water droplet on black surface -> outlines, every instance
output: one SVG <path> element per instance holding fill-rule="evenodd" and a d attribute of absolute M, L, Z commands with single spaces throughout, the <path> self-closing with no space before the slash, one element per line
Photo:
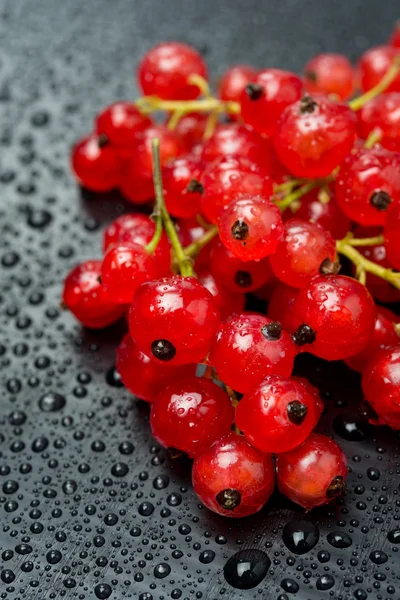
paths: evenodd
<path fill-rule="evenodd" d="M 399 529 L 395 529 L 391 531 L 387 534 L 387 539 L 392 543 L 396 544 L 400 544 L 400 527 Z"/>
<path fill-rule="evenodd" d="M 284 526 L 282 534 L 282 539 L 287 548 L 292 552 L 299 555 L 307 553 L 318 543 L 319 537 L 319 531 L 316 525 L 308 521 L 297 520 L 289 522 Z"/>
<path fill-rule="evenodd" d="M 114 366 L 110 368 L 106 374 L 106 381 L 110 386 L 118 388 L 122 388 L 123 387 L 123 383 L 122 382 L 121 377 L 115 367 L 116 366 Z"/>
<path fill-rule="evenodd" d="M 157 579 L 162 579 L 166 577 L 170 574 L 171 570 L 171 569 L 170 565 L 164 562 L 155 566 L 153 571 L 154 575 Z"/>
<path fill-rule="evenodd" d="M 46 555 L 46 559 L 48 563 L 53 565 L 58 563 L 60 562 L 62 558 L 62 553 L 58 550 L 50 550 Z"/>
<path fill-rule="evenodd" d="M 365 418 L 364 419 L 358 415 L 346 413 L 347 414 L 341 414 L 336 416 L 333 421 L 333 425 L 336 432 L 344 439 L 350 441 L 362 441 L 370 437 L 372 432 L 372 427 Z"/>
<path fill-rule="evenodd" d="M 335 581 L 333 577 L 329 574 L 324 574 L 317 579 L 316 584 L 316 588 L 321 591 L 325 591 L 330 589 L 335 585 Z"/>
<path fill-rule="evenodd" d="M 112 590 L 111 586 L 105 583 L 100 583 L 95 586 L 94 590 L 96 597 L 100 600 L 105 600 L 111 596 Z"/>
<path fill-rule="evenodd" d="M 204 564 L 208 564 L 212 562 L 214 560 L 215 556 L 215 552 L 211 550 L 205 550 L 199 554 L 199 561 Z"/>
<path fill-rule="evenodd" d="M 291 579 L 286 578 L 281 581 L 281 587 L 287 592 L 293 594 L 297 593 L 299 589 L 299 587 L 298 583 Z"/>
<path fill-rule="evenodd" d="M 227 562 L 224 567 L 224 575 L 227 582 L 233 587 L 239 589 L 250 589 L 256 587 L 265 578 L 271 563 L 269 557 L 262 551 L 255 549 L 249 549 L 240 551 L 233 555 Z"/>
<path fill-rule="evenodd" d="M 39 407 L 42 411 L 47 412 L 55 412 L 61 410 L 65 406 L 66 402 L 65 397 L 60 394 L 52 392 L 49 392 L 40 398 L 39 403 Z"/>
<path fill-rule="evenodd" d="M 333 547 L 342 549 L 350 547 L 352 545 L 352 541 L 351 537 L 347 534 L 339 531 L 331 532 L 327 535 L 327 540 Z"/>

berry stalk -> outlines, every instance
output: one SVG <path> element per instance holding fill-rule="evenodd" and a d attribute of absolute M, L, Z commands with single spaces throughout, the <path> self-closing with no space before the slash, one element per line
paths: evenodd
<path fill-rule="evenodd" d="M 303 185 L 299 188 L 291 192 L 282 199 L 276 202 L 277 206 L 279 207 L 282 212 L 295 201 L 302 197 L 302 196 L 306 194 L 317 187 L 321 186 L 321 180 L 315 180 L 307 183 Z"/>
<path fill-rule="evenodd" d="M 346 236 L 346 243 L 351 246 L 360 246 L 358 247 L 365 246 L 370 246 L 384 244 L 385 240 L 383 235 L 378 235 L 378 236 L 367 238 L 351 238 L 350 236 Z"/>
<path fill-rule="evenodd" d="M 189 113 L 198 112 L 212 113 L 216 111 L 219 112 L 225 112 L 229 114 L 240 114 L 240 107 L 239 103 L 232 101 L 224 101 L 212 96 L 197 100 L 165 100 L 161 99 L 156 96 L 145 96 L 136 100 L 135 105 L 143 115 L 148 115 L 157 111 L 164 111 L 174 113 L 178 111 L 182 116 Z"/>
<path fill-rule="evenodd" d="M 400 55 L 395 57 L 391 66 L 376 86 L 372 88 L 365 93 L 349 102 L 349 106 L 352 110 L 356 111 L 362 108 L 366 103 L 385 91 L 396 78 L 400 72 Z"/>

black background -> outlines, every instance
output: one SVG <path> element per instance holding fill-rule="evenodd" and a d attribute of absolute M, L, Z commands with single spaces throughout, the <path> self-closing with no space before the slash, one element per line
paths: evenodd
<path fill-rule="evenodd" d="M 159 40 L 178 39 L 192 43 L 203 52 L 215 78 L 231 63 L 242 62 L 300 70 L 303 63 L 319 50 L 345 52 L 354 60 L 370 45 L 386 41 L 396 16 L 396 1 L 354 0 L 350 2 L 231 0 L 63 0 L 2 0 L 0 7 L 0 269 L 1 283 L 0 306 L 0 599 L 46 600 L 55 598 L 164 600 L 168 598 L 285 598 L 285 578 L 297 583 L 299 591 L 286 597 L 317 600 L 324 597 L 370 599 L 400 598 L 399 547 L 387 540 L 387 533 L 399 527 L 399 436 L 382 428 L 370 430 L 359 406 L 359 379 L 340 365 L 302 361 L 298 371 L 307 372 L 323 393 L 327 411 L 319 429 L 331 432 L 347 452 L 351 471 L 345 500 L 305 515 L 277 495 L 259 515 L 240 521 L 227 521 L 199 507 L 191 488 L 188 462 L 171 459 L 151 441 L 146 404 L 136 402 L 107 376 L 122 329 L 93 334 L 81 330 L 70 315 L 59 310 L 62 277 L 77 262 L 100 255 L 101 234 L 105 223 L 125 209 L 119 198 L 83 198 L 69 172 L 68 159 L 71 143 L 90 129 L 93 115 L 111 100 L 136 97 L 134 70 L 141 55 Z M 266 552 L 272 563 L 261 585 L 244 593 L 226 584 L 222 566 L 236 551 L 255 548 Z M 282 525 L 297 517 L 317 524 L 321 540 L 311 552 L 296 558 L 282 543 Z M 39 399 L 51 392 L 63 395 L 66 406 L 53 412 L 43 412 Z M 335 549 L 326 540 L 329 531 L 346 532 L 352 539 L 351 548 Z M 355 425 L 353 434 L 344 434 L 340 424 L 331 430 L 334 415 Z M 372 467 L 380 469 L 380 479 L 372 482 L 366 471 Z M 369 558 L 373 551 L 384 551 L 380 565 Z M 320 551 L 330 551 L 328 562 L 322 562 Z"/>

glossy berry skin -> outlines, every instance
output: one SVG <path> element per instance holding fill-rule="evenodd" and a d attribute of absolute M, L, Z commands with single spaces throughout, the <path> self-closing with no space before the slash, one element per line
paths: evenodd
<path fill-rule="evenodd" d="M 106 142 L 103 145 L 103 141 L 97 136 L 91 135 L 79 141 L 73 148 L 71 158 L 71 165 L 75 176 L 83 187 L 95 192 L 106 192 L 111 190 L 118 186 L 121 178 L 121 162 L 117 153 L 113 147 Z"/>
<path fill-rule="evenodd" d="M 106 136 L 110 145 L 121 153 L 129 152 L 131 148 L 135 143 L 135 134 L 142 132 L 153 124 L 149 118 L 142 115 L 132 102 L 124 101 L 120 101 L 112 104 L 105 108 L 97 117 L 95 123 L 96 134 Z"/>
<path fill-rule="evenodd" d="M 239 314 L 244 310 L 245 300 L 244 294 L 232 292 L 219 283 L 211 273 L 209 270 L 204 270 L 197 273 L 199 282 L 213 295 L 215 303 L 220 312 L 221 317 L 221 321 L 224 321 L 234 314 Z"/>
<path fill-rule="evenodd" d="M 117 349 L 116 368 L 126 388 L 136 397 L 147 402 L 152 402 L 158 394 L 168 385 L 175 381 L 180 380 L 186 377 L 195 377 L 196 365 L 183 365 L 175 367 L 157 362 L 153 360 L 138 350 L 130 335 L 126 334 Z"/>
<path fill-rule="evenodd" d="M 400 202 L 400 154 L 396 154 L 379 147 L 367 150 L 359 150 L 354 154 L 348 155 L 341 168 L 335 186 L 335 193 L 340 208 L 348 217 L 356 222 L 366 226 L 373 225 L 383 225 L 386 220 L 388 207 L 392 203 Z"/>
<path fill-rule="evenodd" d="M 377 130 L 380 134 L 379 144 L 389 150 L 400 152 L 400 113 L 399 109 L 400 103 L 400 91 L 398 92 L 392 92 L 380 95 L 369 101 L 357 112 L 358 120 L 358 132 L 361 138 L 366 139 L 372 131 Z"/>
<path fill-rule="evenodd" d="M 246 393 L 260 383 L 266 375 L 275 374 L 289 377 L 293 369 L 296 348 L 289 334 L 282 330 L 280 324 L 260 315 L 243 313 L 232 317 L 221 326 L 217 339 L 212 348 L 209 357 L 210 362 L 216 370 L 220 379 L 230 387 L 241 393 Z"/>
<path fill-rule="evenodd" d="M 200 54 L 192 47 L 183 43 L 171 41 L 159 44 L 150 49 L 143 57 L 139 64 L 137 73 L 139 85 L 145 95 L 155 95 L 166 100 L 188 100 L 196 98 L 201 94 L 198 87 L 188 84 L 189 76 L 196 74 L 207 79 L 207 68 Z"/>
<path fill-rule="evenodd" d="M 339 360 L 347 358 L 359 352 L 366 346 L 375 327 L 376 311 L 374 301 L 365 286 L 350 277 L 338 275 L 317 276 L 304 288 L 300 289 L 293 306 L 294 319 L 298 326 L 305 324 L 314 332 L 315 340 L 304 348 L 315 355 L 328 360 Z"/>
<path fill-rule="evenodd" d="M 205 227 L 198 222 L 197 219 L 188 219 L 179 221 L 177 229 L 181 244 L 185 247 L 199 240 L 206 232 Z M 209 267 L 211 246 L 212 245 L 208 244 L 202 248 L 195 259 L 195 270 L 204 269 Z"/>
<path fill-rule="evenodd" d="M 258 72 L 242 93 L 240 100 L 241 106 L 241 115 L 244 121 L 260 133 L 270 136 L 274 133 L 279 119 L 284 109 L 301 98 L 303 84 L 300 78 L 292 72 L 270 68 Z"/>
<path fill-rule="evenodd" d="M 234 292 L 245 293 L 256 290 L 265 284 L 273 276 L 268 257 L 262 259 L 258 261 L 252 261 L 244 262 L 235 256 L 223 245 L 221 241 L 216 239 L 211 246 L 210 259 L 210 269 L 213 275 L 218 282 L 225 287 Z"/>
<path fill-rule="evenodd" d="M 256 76 L 257 72 L 251 65 L 239 64 L 230 67 L 222 76 L 218 84 L 218 94 L 221 99 L 225 101 L 232 101 L 239 102 L 242 93 L 246 85 Z"/>
<path fill-rule="evenodd" d="M 243 396 L 236 409 L 235 418 L 236 425 L 244 434 L 248 442 L 263 452 L 274 453 L 286 452 L 302 444 L 315 427 L 321 414 L 323 406 L 315 390 L 311 388 L 310 384 L 306 387 L 302 382 L 295 379 L 288 379 L 277 374 L 273 374 L 266 377 L 256 386 Z"/>
<path fill-rule="evenodd" d="M 191 457 L 197 456 L 208 449 L 213 442 L 220 437 L 229 433 L 233 420 L 233 410 L 230 399 L 226 392 L 210 380 L 193 376 L 185 379 L 178 379 L 160 392 L 154 400 L 151 408 L 150 423 L 153 436 L 162 446 L 176 449 L 186 453 Z"/>
<path fill-rule="evenodd" d="M 160 279 L 142 284 L 136 292 L 129 314 L 129 327 L 132 338 L 141 351 L 157 360 L 173 365 L 201 362 L 207 355 L 216 337 L 220 321 L 220 316 L 212 295 L 193 277 L 174 276 L 169 278 Z"/>
<path fill-rule="evenodd" d="M 363 372 L 362 379 L 362 389 L 367 400 L 371 405 L 377 415 L 377 424 L 386 425 L 394 429 L 400 429 L 400 396 L 399 392 L 400 378 L 400 343 L 397 344 L 388 349 L 381 350 L 368 362 Z"/>
<path fill-rule="evenodd" d="M 384 230 L 385 244 L 388 262 L 396 269 L 400 270 L 400 202 L 390 207 L 388 211 L 388 216 Z"/>
<path fill-rule="evenodd" d="M 304 84 L 305 88 L 310 94 L 321 93 L 328 95 L 334 95 L 339 101 L 345 101 L 352 95 L 354 87 L 354 73 L 352 65 L 345 55 L 330 53 L 321 53 L 310 60 L 304 67 Z"/>
<path fill-rule="evenodd" d="M 396 23 L 389 41 L 389 44 L 395 47 L 400 48 L 400 25 L 398 22 Z"/>
<path fill-rule="evenodd" d="M 294 333 L 296 326 L 293 311 L 294 303 L 299 290 L 298 289 L 287 285 L 281 282 L 277 282 L 273 289 L 269 299 L 267 315 L 273 321 L 277 321 L 281 323 L 283 329 L 289 333 Z"/>
<path fill-rule="evenodd" d="M 191 151 L 194 146 L 202 142 L 207 123 L 208 115 L 203 113 L 188 113 L 180 119 L 175 129 L 177 133 L 183 141 L 188 152 Z"/>
<path fill-rule="evenodd" d="M 276 248 L 275 252 L 270 258 L 271 267 L 279 280 L 293 287 L 299 288 L 307 285 L 314 276 L 332 268 L 336 258 L 336 252 L 335 243 L 330 233 L 318 225 L 295 218 L 290 220 L 284 224 L 284 233 Z"/>
<path fill-rule="evenodd" d="M 260 196 L 268 200 L 272 195 L 272 181 L 269 176 L 259 169 L 257 165 L 244 158 L 224 157 L 209 166 L 204 173 L 201 182 L 203 185 L 204 191 L 201 198 L 201 211 L 210 222 L 217 223 L 223 210 L 229 205 L 232 200 L 245 196 Z"/>
<path fill-rule="evenodd" d="M 275 479 L 272 457 L 260 452 L 248 444 L 244 437 L 236 434 L 231 433 L 219 439 L 208 449 L 197 457 L 193 463 L 192 476 L 193 487 L 200 500 L 206 507 L 220 515 L 233 518 L 243 517 L 259 512 L 274 491 Z"/>
<path fill-rule="evenodd" d="M 101 260 L 90 260 L 80 264 L 70 271 L 65 280 L 62 298 L 63 303 L 84 326 L 93 329 L 100 329 L 109 326 L 121 317 L 124 311 L 124 307 L 116 304 L 105 286 L 101 284 L 99 280 L 101 272 Z"/>
<path fill-rule="evenodd" d="M 295 218 L 311 222 L 321 226 L 330 233 L 334 240 L 342 239 L 351 228 L 351 221 L 342 211 L 339 207 L 335 197 L 331 189 L 327 189 L 330 196 L 329 202 L 321 203 L 318 197 L 319 190 L 315 189 L 306 194 L 302 197 L 300 206 L 295 212 Z M 285 217 L 287 211 L 292 216 L 291 210 L 286 210 L 284 215 Z"/>
<path fill-rule="evenodd" d="M 187 157 L 183 157 L 174 160 L 164 167 L 162 174 L 162 178 L 165 202 L 168 212 L 173 216 L 179 218 L 186 219 L 195 217 L 200 209 L 200 204 L 203 188 L 199 181 L 201 172 L 201 164 Z"/>
<path fill-rule="evenodd" d="M 222 213 L 219 222 L 219 230 L 221 241 L 235 256 L 245 261 L 258 260 L 274 253 L 284 230 L 280 211 L 276 204 L 265 198 L 249 196 L 233 200 Z"/>
<path fill-rule="evenodd" d="M 347 459 L 340 447 L 332 440 L 326 436 L 312 433 L 302 445 L 289 452 L 278 455 L 276 462 L 276 472 L 278 488 L 280 492 L 293 502 L 308 510 L 328 503 L 343 493 L 347 474 Z"/>
<path fill-rule="evenodd" d="M 103 284 L 107 289 L 113 301 L 118 304 L 128 304 L 132 302 L 135 293 L 138 287 L 145 282 L 157 278 L 160 274 L 153 256 L 148 253 L 145 249 L 137 244 L 119 244 L 110 248 L 105 255 L 101 267 L 101 279 Z"/>
<path fill-rule="evenodd" d="M 280 160 L 294 176 L 311 178 L 326 177 L 343 161 L 350 152 L 354 143 L 356 132 L 356 115 L 347 105 L 337 103 L 320 94 L 315 94 L 311 97 L 306 95 L 300 100 L 286 108 L 281 117 L 274 135 L 274 146 Z"/>
<path fill-rule="evenodd" d="M 352 369 L 361 373 L 364 369 L 370 359 L 375 356 L 377 352 L 382 349 L 388 348 L 400 342 L 399 337 L 395 331 L 393 321 L 389 318 L 377 306 L 377 313 L 374 331 L 373 332 L 365 348 L 359 353 L 347 359 L 346 364 Z"/>
<path fill-rule="evenodd" d="M 185 147 L 178 134 L 174 131 L 169 130 L 166 126 L 155 124 L 136 136 L 136 142 L 130 154 L 130 159 L 125 163 L 120 186 L 122 194 L 131 202 L 135 204 L 140 204 L 151 200 L 154 196 L 152 173 L 152 154 L 151 145 L 152 139 L 157 138 L 160 140 L 160 155 L 161 167 L 165 166 L 168 161 L 181 155 L 185 152 Z"/>
<path fill-rule="evenodd" d="M 224 157 L 231 157 L 242 158 L 257 164 L 264 173 L 269 173 L 270 169 L 271 155 L 271 148 L 268 140 L 263 137 L 250 127 L 235 123 L 229 124 L 219 124 L 211 138 L 204 143 L 201 158 L 204 163 L 211 163 Z"/>
<path fill-rule="evenodd" d="M 387 46 L 384 45 L 371 48 L 364 53 L 359 61 L 358 68 L 362 91 L 366 91 L 377 85 L 391 66 L 394 60 L 399 54 L 399 49 L 392 46 Z M 385 92 L 400 91 L 400 73 L 386 89 Z"/>

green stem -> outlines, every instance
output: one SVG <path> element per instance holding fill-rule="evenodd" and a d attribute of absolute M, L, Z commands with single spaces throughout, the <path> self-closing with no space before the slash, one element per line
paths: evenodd
<path fill-rule="evenodd" d="M 195 258 L 202 248 L 208 244 L 218 233 L 218 228 L 214 225 L 207 230 L 200 238 L 184 248 L 184 253 L 186 257 Z"/>
<path fill-rule="evenodd" d="M 356 246 L 360 247 L 365 246 L 370 246 L 384 244 L 385 240 L 383 234 L 378 236 L 367 238 L 352 238 L 350 237 L 346 239 L 346 243 L 351 246 Z"/>
<path fill-rule="evenodd" d="M 277 194 L 282 192 L 286 192 L 290 191 L 295 187 L 302 185 L 304 183 L 304 179 L 291 179 L 275 186 L 273 191 Z"/>
<path fill-rule="evenodd" d="M 154 96 L 146 96 L 138 99 L 135 104 L 140 111 L 144 114 L 149 114 L 156 111 L 164 111 L 173 113 L 179 111 L 182 115 L 194 112 L 204 112 L 211 113 L 215 111 L 236 114 L 240 114 L 240 104 L 232 101 L 223 101 L 211 96 L 202 99 L 190 100 L 164 100 Z"/>
<path fill-rule="evenodd" d="M 361 276 L 364 273 L 370 273 L 387 281 L 397 289 L 400 289 L 400 273 L 394 271 L 383 267 L 367 259 L 358 251 L 348 243 L 348 239 L 345 238 L 336 242 L 336 248 L 337 252 L 345 256 L 356 266 L 357 271 Z"/>
<path fill-rule="evenodd" d="M 370 133 L 365 141 L 364 146 L 364 148 L 369 149 L 373 148 L 377 142 L 378 143 L 381 140 L 382 136 L 381 132 L 379 129 L 375 129 L 370 132 Z"/>
<path fill-rule="evenodd" d="M 321 183 L 318 179 L 305 184 L 298 189 L 290 193 L 281 200 L 276 202 L 277 206 L 279 207 L 282 212 L 293 202 L 309 192 L 315 188 L 321 185 Z"/>
<path fill-rule="evenodd" d="M 394 58 L 392 64 L 388 70 L 376 86 L 372 88 L 362 95 L 352 100 L 348 104 L 352 110 L 356 111 L 363 107 L 365 103 L 369 101 L 385 91 L 396 78 L 400 72 L 400 54 Z"/>
<path fill-rule="evenodd" d="M 156 205 L 152 215 L 151 215 L 154 220 L 156 225 L 154 233 L 152 238 L 149 243 L 145 246 L 145 250 L 150 254 L 154 254 L 155 251 L 160 241 L 163 229 L 163 223 L 160 209 L 158 205 L 156 200 Z"/>

